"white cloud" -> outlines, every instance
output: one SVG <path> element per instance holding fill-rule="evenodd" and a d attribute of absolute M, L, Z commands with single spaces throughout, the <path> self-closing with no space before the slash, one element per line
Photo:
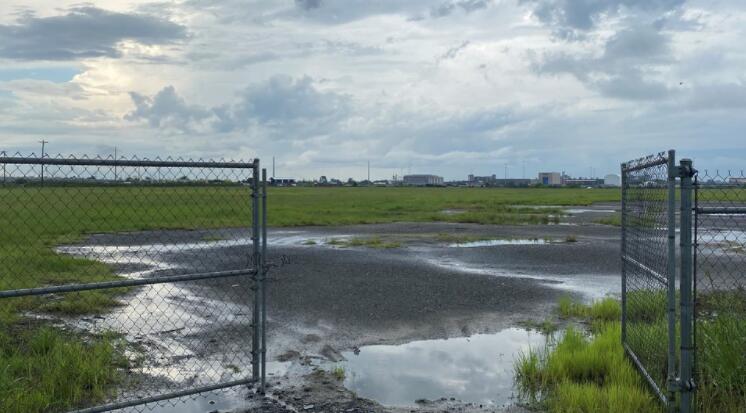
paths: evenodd
<path fill-rule="evenodd" d="M 108 0 L 95 7 L 39 1 L 18 16 L 6 13 L 0 22 L 0 66 L 44 67 L 49 59 L 65 59 L 80 72 L 68 82 L 55 83 L 22 78 L 0 81 L 0 148 L 31 149 L 42 133 L 59 152 L 90 152 L 117 145 L 123 153 L 201 157 L 277 157 L 282 176 L 364 176 L 366 160 L 371 160 L 375 177 L 385 177 L 408 170 L 440 173 L 451 178 L 463 178 L 467 173 L 501 174 L 506 162 L 515 177 L 525 162 L 528 175 L 547 168 L 585 175 L 590 168 L 613 173 L 622 160 L 674 146 L 699 160 L 725 162 L 746 156 L 746 143 L 742 141 L 746 52 L 746 8 L 737 2 L 608 0 L 604 1 L 536 0 L 315 0 L 311 1 L 237 0 L 195 0 L 164 4 Z M 54 43 L 54 24 L 71 29 Z M 14 11 L 12 4 L 0 5 L 0 10 Z"/>

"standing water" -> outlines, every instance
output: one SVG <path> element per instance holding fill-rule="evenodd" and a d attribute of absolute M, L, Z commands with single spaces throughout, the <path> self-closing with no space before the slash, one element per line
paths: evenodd
<path fill-rule="evenodd" d="M 439 340 L 428 340 L 411 342 L 401 345 L 375 345 L 362 347 L 358 354 L 347 352 L 343 354 L 346 360 L 338 365 L 345 369 L 345 386 L 362 397 L 372 399 L 389 406 L 413 406 L 418 399 L 434 400 L 444 397 L 498 407 L 512 404 L 514 396 L 513 363 L 520 352 L 546 345 L 546 337 L 540 333 L 517 328 L 508 328 L 497 333 Z"/>

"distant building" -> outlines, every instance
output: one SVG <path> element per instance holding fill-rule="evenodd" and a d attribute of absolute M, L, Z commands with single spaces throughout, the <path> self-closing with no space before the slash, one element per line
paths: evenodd
<path fill-rule="evenodd" d="M 604 178 L 604 186 L 613 187 L 620 187 L 621 185 L 621 178 L 619 175 L 613 174 L 607 174 Z"/>
<path fill-rule="evenodd" d="M 445 183 L 443 177 L 438 176 L 434 175 L 427 175 L 423 174 L 421 175 L 404 175 L 403 180 L 405 185 L 416 186 L 441 186 Z"/>
<path fill-rule="evenodd" d="M 731 177 L 728 179 L 728 183 L 732 185 L 746 185 L 746 178 L 740 177 Z"/>
<path fill-rule="evenodd" d="M 505 187 L 527 187 L 531 185 L 532 181 L 531 179 L 513 178 L 509 178 L 505 179 L 496 179 L 492 181 L 492 186 Z"/>
<path fill-rule="evenodd" d="M 468 181 L 471 186 L 492 186 L 496 179 L 496 175 L 486 176 L 476 176 L 472 174 L 468 174 Z"/>
<path fill-rule="evenodd" d="M 269 183 L 272 186 L 296 186 L 296 180 L 291 178 L 270 178 Z"/>
<path fill-rule="evenodd" d="M 568 186 L 574 186 L 593 187 L 600 186 L 604 184 L 604 180 L 595 178 L 570 178 L 563 180 L 563 185 Z"/>
<path fill-rule="evenodd" d="M 558 172 L 540 172 L 538 175 L 538 183 L 542 185 L 553 186 L 557 186 L 562 185 L 562 175 Z"/>

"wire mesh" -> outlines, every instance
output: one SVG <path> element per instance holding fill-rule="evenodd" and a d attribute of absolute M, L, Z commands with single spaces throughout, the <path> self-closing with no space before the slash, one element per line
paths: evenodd
<path fill-rule="evenodd" d="M 667 401 L 665 393 L 668 369 L 667 287 L 668 262 L 669 254 L 668 232 L 669 224 L 668 159 L 666 154 L 662 153 L 622 164 L 622 232 L 623 312 L 623 340 L 626 350 L 661 400 Z"/>
<path fill-rule="evenodd" d="M 29 393 L 6 398 L 17 405 L 4 405 L 5 411 L 35 409 L 34 381 L 42 382 L 56 374 L 78 384 L 81 393 L 51 399 L 37 411 L 61 411 L 113 402 L 127 402 L 201 387 L 250 381 L 252 377 L 252 339 L 255 335 L 254 309 L 258 260 L 254 245 L 257 241 L 252 194 L 258 181 L 256 163 L 244 162 L 160 159 L 68 158 L 17 154 L 1 158 L 0 213 L 0 298 L 0 345 L 15 348 L 19 357 L 33 356 L 46 361 L 44 366 L 6 371 L 15 380 L 28 381 Z M 51 354 L 60 347 L 77 349 L 81 357 Z"/>
<path fill-rule="evenodd" d="M 699 412 L 725 412 L 746 411 L 746 176 L 742 173 L 724 173 L 703 171 L 698 175 L 696 185 L 695 209 L 696 213 L 695 318 L 695 382 L 697 386 L 696 399 Z"/>

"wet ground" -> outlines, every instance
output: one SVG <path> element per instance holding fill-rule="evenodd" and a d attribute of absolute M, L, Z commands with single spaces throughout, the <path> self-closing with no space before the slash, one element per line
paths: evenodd
<path fill-rule="evenodd" d="M 599 205 L 571 212 L 560 225 L 497 226 L 442 223 L 416 223 L 277 229 L 269 230 L 269 259 L 278 265 L 272 269 L 268 295 L 268 353 L 270 376 L 269 398 L 247 397 L 248 392 L 221 392 L 156 407 L 157 412 L 258 411 L 521 411 L 513 405 L 512 360 L 516 353 L 543 342 L 543 336 L 516 327 L 528 320 L 539 321 L 552 317 L 552 309 L 560 296 L 567 293 L 587 300 L 619 292 L 619 228 L 594 224 L 597 219 L 613 212 L 613 206 Z M 251 293 L 246 279 L 235 277 L 228 279 L 146 287 L 129 293 L 127 305 L 96 320 L 75 320 L 86 329 L 119 330 L 148 351 L 138 373 L 171 389 L 245 377 L 250 345 Z M 235 269 L 250 257 L 248 232 L 241 229 L 221 230 L 219 238 L 202 231 L 163 231 L 93 236 L 83 245 L 60 247 L 61 252 L 93 258 L 115 265 L 121 274 L 133 278 L 193 271 Z M 371 248 L 371 244 L 350 241 L 376 239 L 389 248 Z"/>

